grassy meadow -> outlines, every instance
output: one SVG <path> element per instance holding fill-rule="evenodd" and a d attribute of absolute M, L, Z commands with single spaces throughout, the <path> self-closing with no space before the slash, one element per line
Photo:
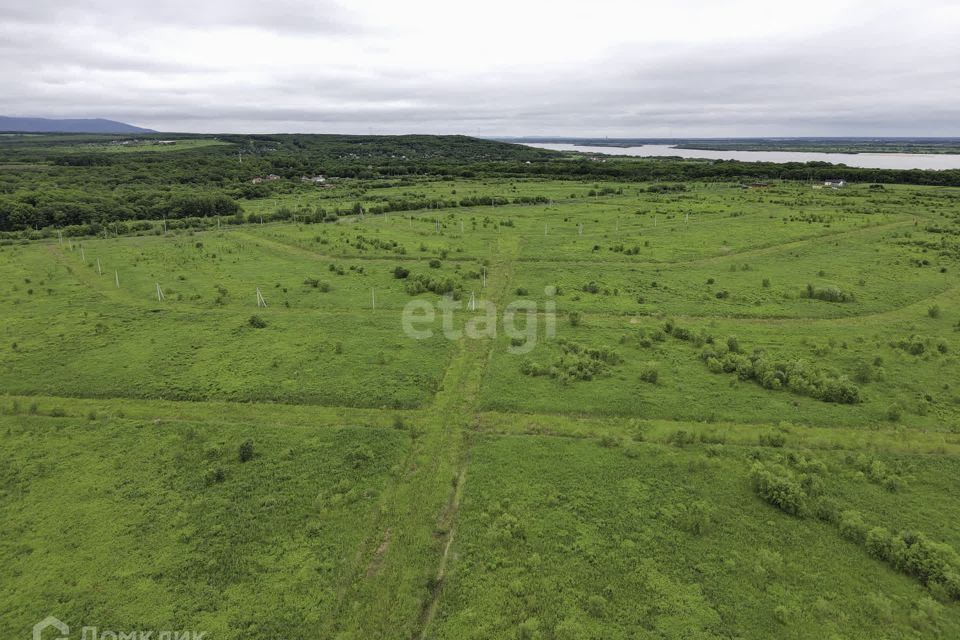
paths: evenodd
<path fill-rule="evenodd" d="M 201 630 L 210 638 L 475 638 L 605 639 L 624 638 L 954 638 L 960 636 L 960 240 L 960 189 L 859 183 L 838 191 L 785 182 L 753 190 L 722 182 L 663 183 L 460 177 L 392 181 L 340 180 L 330 188 L 294 187 L 244 202 L 240 216 L 194 226 L 154 221 L 134 233 L 6 241 L 0 247 L 0 627 L 9 637 L 27 637 L 34 623 L 52 612 L 75 628 Z M 439 310 L 422 340 L 404 332 L 404 310 L 411 303 L 452 306 L 447 338 Z M 469 199 L 477 204 L 370 213 L 386 203 Z M 494 304 L 496 334 L 473 339 L 463 332 L 484 316 L 484 301 Z M 323 223 L 310 214 L 355 206 L 358 211 Z M 502 313 L 517 301 L 525 304 L 512 320 Z"/>

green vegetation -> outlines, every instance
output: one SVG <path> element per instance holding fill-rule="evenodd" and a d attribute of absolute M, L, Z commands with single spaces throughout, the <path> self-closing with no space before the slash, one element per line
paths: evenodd
<path fill-rule="evenodd" d="M 109 138 L 33 135 L 0 140 L 0 390 L 0 628 L 27 638 L 34 623 L 52 613 L 78 629 L 196 629 L 210 640 L 241 638 L 951 638 L 960 636 L 960 329 L 960 189 L 900 183 L 951 181 L 940 174 L 826 191 L 783 180 L 753 191 L 723 180 L 728 165 L 663 161 L 587 163 L 540 151 L 454 137 L 228 136 L 151 151 L 111 153 Z M 430 334 L 414 339 L 403 327 L 410 302 L 435 310 Z M 327 187 L 299 179 L 323 173 Z"/>

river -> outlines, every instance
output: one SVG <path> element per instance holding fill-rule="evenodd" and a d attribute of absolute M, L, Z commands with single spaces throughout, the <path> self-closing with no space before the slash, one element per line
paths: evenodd
<path fill-rule="evenodd" d="M 523 143 L 528 146 L 561 151 L 575 151 L 625 156 L 650 157 L 660 157 L 669 156 L 687 158 L 727 160 L 736 160 L 746 162 L 772 162 L 776 163 L 817 161 L 863 168 L 892 169 L 927 169 L 931 170 L 960 169 L 960 154 L 859 153 L 853 154 L 810 152 L 768 151 L 729 151 L 686 149 L 679 149 L 669 145 L 647 145 L 628 147 L 593 146 L 555 143 Z"/>

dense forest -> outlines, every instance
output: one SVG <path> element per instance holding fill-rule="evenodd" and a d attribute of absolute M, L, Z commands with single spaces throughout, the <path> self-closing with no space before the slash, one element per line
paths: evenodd
<path fill-rule="evenodd" d="M 129 220 L 153 220 L 237 215 L 241 201 L 261 199 L 303 188 L 298 178 L 320 174 L 334 178 L 360 180 L 426 177 L 513 177 L 647 181 L 714 180 L 737 181 L 764 179 L 801 180 L 842 179 L 859 182 L 960 186 L 960 171 L 885 170 L 853 168 L 822 163 L 750 163 L 672 158 L 644 159 L 566 154 L 523 146 L 461 136 L 231 135 L 220 136 L 160 135 L 131 137 L 58 134 L 0 136 L 0 233 L 86 225 L 95 233 L 98 226 Z M 273 174 L 280 179 L 254 183 L 255 178 Z M 156 146 L 161 139 L 174 144 Z"/>

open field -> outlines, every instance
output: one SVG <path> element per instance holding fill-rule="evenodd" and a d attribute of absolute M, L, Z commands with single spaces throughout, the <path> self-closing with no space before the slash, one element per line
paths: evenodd
<path fill-rule="evenodd" d="M 834 192 L 786 182 L 751 190 L 727 183 L 668 183 L 451 177 L 412 180 L 404 185 L 345 179 L 329 189 L 291 189 L 241 203 L 242 216 L 178 225 L 154 220 L 135 233 L 9 241 L 0 248 L 0 602 L 0 629 L 26 638 L 33 623 L 54 610 L 73 625 L 119 629 L 197 629 L 220 638 L 953 638 L 960 634 L 958 465 L 960 446 L 960 190 L 948 188 L 862 184 Z M 920 534 L 936 572 L 902 559 L 878 530 Z M 437 309 L 430 338 L 416 339 L 404 328 L 404 310 L 413 300 Z M 495 304 L 497 335 L 474 339 L 461 332 L 482 317 L 484 300 Z M 385 204 L 445 200 L 457 205 L 370 213 Z M 316 208 L 348 210 L 358 203 L 363 210 L 314 223 Z M 513 321 L 502 317 L 509 304 L 521 303 Z M 445 328 L 440 304 L 455 306 Z"/>

